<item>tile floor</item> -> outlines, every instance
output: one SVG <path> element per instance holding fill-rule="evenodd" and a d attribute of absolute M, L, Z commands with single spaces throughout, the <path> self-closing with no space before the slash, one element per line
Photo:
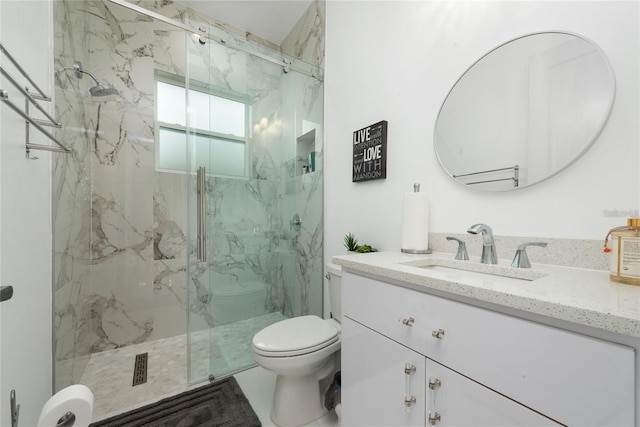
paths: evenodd
<path fill-rule="evenodd" d="M 91 355 L 89 362 L 80 382 L 90 388 L 94 394 L 94 402 L 93 421 L 100 420 L 182 392 L 186 390 L 204 385 L 209 372 L 218 377 L 221 372 L 237 371 L 254 365 L 251 348 L 251 337 L 262 328 L 284 318 L 280 313 L 273 313 L 264 316 L 206 331 L 196 332 L 191 335 L 191 361 L 192 378 L 204 378 L 202 382 L 188 385 L 187 372 L 188 367 L 187 336 L 183 335 L 116 349 Z M 259 367 L 253 367 L 234 375 L 262 423 L 266 427 L 275 427 L 269 416 L 275 383 L 275 375 Z M 136 354 L 148 352 L 148 362 L 147 383 L 132 387 L 133 366 Z M 338 419 L 333 411 L 321 419 L 310 423 L 309 427 L 333 427 Z M 215 356 L 214 368 L 209 371 L 209 351 Z M 230 348 L 234 351 L 222 351 Z"/>

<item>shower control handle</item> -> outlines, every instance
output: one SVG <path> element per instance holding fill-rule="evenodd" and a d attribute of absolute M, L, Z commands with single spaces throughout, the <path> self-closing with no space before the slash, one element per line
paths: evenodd
<path fill-rule="evenodd" d="M 301 217 L 298 213 L 294 214 L 290 222 L 290 230 L 297 231 L 295 232 L 300 231 L 302 223 Z"/>

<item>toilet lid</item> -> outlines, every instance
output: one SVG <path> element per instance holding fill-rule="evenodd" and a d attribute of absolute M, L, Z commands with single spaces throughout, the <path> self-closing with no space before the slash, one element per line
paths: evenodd
<path fill-rule="evenodd" d="M 338 330 L 329 323 L 317 316 L 311 315 L 307 315 L 284 320 L 271 325 L 265 328 L 256 334 L 253 339 L 253 347 L 260 353 L 271 353 L 275 356 L 281 356 L 305 353 L 321 348 L 338 340 Z"/>

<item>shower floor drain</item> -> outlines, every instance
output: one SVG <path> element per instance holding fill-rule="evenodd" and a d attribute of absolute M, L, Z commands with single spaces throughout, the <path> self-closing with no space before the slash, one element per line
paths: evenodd
<path fill-rule="evenodd" d="M 148 353 L 143 353 L 135 356 L 135 362 L 134 369 L 132 386 L 143 384 L 147 382 L 147 369 Z"/>

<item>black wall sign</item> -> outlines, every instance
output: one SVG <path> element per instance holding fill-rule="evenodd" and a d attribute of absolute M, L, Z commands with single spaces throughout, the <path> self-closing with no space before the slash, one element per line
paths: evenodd
<path fill-rule="evenodd" d="M 352 182 L 357 182 L 380 179 L 386 179 L 386 160 L 387 138 L 387 121 L 382 121 L 377 123 L 356 131 L 353 134 L 353 169 Z"/>

